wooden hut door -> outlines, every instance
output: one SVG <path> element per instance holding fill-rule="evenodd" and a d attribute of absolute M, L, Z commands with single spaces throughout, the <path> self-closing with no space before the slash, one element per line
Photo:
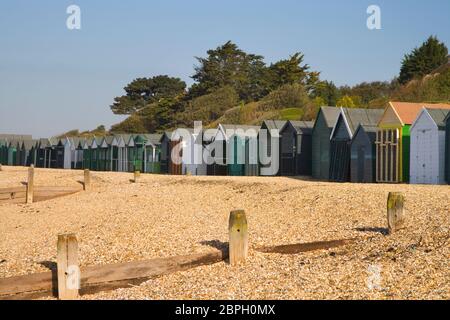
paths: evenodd
<path fill-rule="evenodd" d="M 293 132 L 288 132 L 282 135 L 280 140 L 281 144 L 280 148 L 281 152 L 281 169 L 280 171 L 282 176 L 294 176 L 296 173 L 296 134 Z"/>
<path fill-rule="evenodd" d="M 170 140 L 169 145 L 168 155 L 169 165 L 169 174 L 174 175 L 181 175 L 182 173 L 182 155 L 181 140 L 175 141 Z M 173 156 L 177 157 L 173 160 L 172 158 Z M 174 153 L 172 151 L 175 149 Z"/>
<path fill-rule="evenodd" d="M 433 183 L 433 153 L 431 148 L 432 144 L 431 134 L 431 130 L 419 130 L 416 137 L 417 139 L 417 166 L 413 169 L 418 170 L 416 174 L 419 182 L 429 184 Z"/>
<path fill-rule="evenodd" d="M 377 131 L 376 148 L 376 172 L 377 182 L 384 182 L 391 183 L 400 182 L 400 178 L 399 174 L 400 170 L 399 142 L 400 134 L 398 129 L 383 129 Z"/>
<path fill-rule="evenodd" d="M 350 142 L 346 140 L 332 140 L 331 143 L 331 152 L 330 175 L 330 180 L 336 182 L 346 182 L 350 180 L 350 150 Z"/>

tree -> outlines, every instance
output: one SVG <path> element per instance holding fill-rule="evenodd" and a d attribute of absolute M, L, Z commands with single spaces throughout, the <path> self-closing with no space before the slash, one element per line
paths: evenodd
<path fill-rule="evenodd" d="M 163 98 L 158 101 L 151 104 L 146 107 L 137 113 L 141 118 L 146 131 L 151 132 L 166 130 L 170 128 L 175 125 L 174 121 L 176 120 L 176 114 L 180 111 L 181 107 L 179 99 L 175 98 Z"/>
<path fill-rule="evenodd" d="M 163 75 L 150 78 L 139 78 L 134 80 L 124 88 L 126 95 L 114 98 L 114 103 L 110 107 L 115 114 L 132 114 L 144 108 L 150 104 L 166 98 L 173 98 L 184 93 L 186 88 L 186 83 L 177 78 L 169 77 L 165 75 Z"/>
<path fill-rule="evenodd" d="M 415 49 L 409 54 L 405 55 L 402 64 L 399 79 L 400 83 L 404 84 L 415 78 L 421 77 L 428 74 L 448 61 L 448 48 L 435 37 L 431 36 L 427 41 L 423 43 L 421 47 Z"/>
<path fill-rule="evenodd" d="M 264 77 L 266 69 L 262 56 L 247 53 L 238 48 L 238 46 L 230 41 L 213 50 L 207 50 L 208 57 L 204 58 L 196 57 L 199 65 L 195 67 L 195 73 L 192 77 L 196 82 L 189 91 L 193 98 L 210 93 L 221 88 L 228 86 L 233 88 L 238 94 L 241 99 L 248 101 L 258 99 L 267 94 L 267 90 Z"/>
<path fill-rule="evenodd" d="M 271 88 L 275 89 L 287 84 L 291 84 L 298 83 L 306 85 L 309 72 L 309 64 L 302 65 L 304 57 L 303 53 L 296 53 L 289 58 L 290 59 L 281 60 L 271 65 L 269 68 L 272 77 L 271 80 Z"/>
<path fill-rule="evenodd" d="M 339 97 L 339 91 L 338 89 L 333 82 L 329 81 L 320 81 L 316 86 L 313 96 L 314 98 L 318 97 L 322 98 L 325 102 L 325 105 L 330 106 L 335 106 Z"/>
<path fill-rule="evenodd" d="M 339 107 L 343 107 L 352 108 L 356 107 L 356 106 L 353 100 L 350 96 L 346 95 L 345 95 L 337 101 L 337 106 Z"/>

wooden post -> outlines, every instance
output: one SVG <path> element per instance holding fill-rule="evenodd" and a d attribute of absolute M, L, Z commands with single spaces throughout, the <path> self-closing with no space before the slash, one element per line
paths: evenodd
<path fill-rule="evenodd" d="M 84 186 L 83 184 L 84 191 L 86 191 L 90 190 L 91 184 L 90 174 L 90 170 L 89 169 L 85 169 L 84 172 Z"/>
<path fill-rule="evenodd" d="M 404 223 L 403 207 L 404 203 L 404 198 L 403 194 L 395 192 L 391 192 L 388 197 L 387 206 L 387 219 L 389 235 L 395 232 L 400 228 L 401 228 Z"/>
<path fill-rule="evenodd" d="M 0 162 L 0 171 L 2 171 L 2 164 Z"/>
<path fill-rule="evenodd" d="M 236 265 L 240 263 L 245 261 L 248 255 L 248 229 L 246 215 L 244 210 L 235 210 L 230 213 L 229 224 L 229 260 L 231 265 Z"/>
<path fill-rule="evenodd" d="M 28 178 L 26 192 L 26 203 L 30 204 L 33 203 L 34 185 L 34 165 L 31 165 L 28 170 Z"/>
<path fill-rule="evenodd" d="M 134 183 L 135 183 L 139 182 L 140 178 L 140 171 L 135 171 L 134 174 Z"/>
<path fill-rule="evenodd" d="M 58 296 L 60 300 L 72 300 L 77 298 L 80 285 L 80 271 L 78 263 L 78 242 L 75 234 L 64 234 L 58 235 L 57 252 L 57 268 L 58 290 Z"/>

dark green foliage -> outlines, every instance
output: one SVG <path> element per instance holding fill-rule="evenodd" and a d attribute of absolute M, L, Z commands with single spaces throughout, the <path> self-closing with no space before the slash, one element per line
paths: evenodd
<path fill-rule="evenodd" d="M 313 90 L 318 81 L 319 73 L 315 72 L 310 72 L 308 71 L 310 67 L 306 64 L 302 65 L 303 63 L 304 55 L 301 53 L 296 53 L 289 58 L 285 60 L 281 60 L 273 64 L 269 67 L 270 85 L 270 89 L 274 90 L 284 85 L 291 84 L 302 84 L 308 91 Z"/>
<path fill-rule="evenodd" d="M 431 36 L 421 47 L 415 49 L 409 54 L 405 55 L 403 60 L 399 78 L 400 83 L 404 84 L 415 78 L 422 77 L 447 62 L 448 48 L 435 37 Z"/>
<path fill-rule="evenodd" d="M 325 100 L 325 105 L 330 106 L 335 106 L 340 95 L 338 89 L 332 81 L 320 81 L 316 86 L 316 88 L 314 94 L 314 98 L 318 97 L 323 99 L 324 102 Z"/>
<path fill-rule="evenodd" d="M 186 88 L 186 84 L 178 78 L 172 78 L 164 75 L 151 78 L 139 78 L 133 81 L 124 88 L 126 95 L 120 97 L 116 97 L 112 106 L 111 109 L 115 114 L 131 114 L 141 110 L 150 104 L 159 101 L 160 99 L 171 98 L 175 97 L 184 93 Z"/>
<path fill-rule="evenodd" d="M 266 71 L 262 56 L 247 53 L 239 49 L 236 44 L 230 41 L 213 50 L 207 50 L 208 57 L 204 58 L 196 57 L 199 65 L 195 67 L 195 73 L 192 77 L 197 83 L 191 87 L 190 94 L 195 97 L 211 93 L 220 88 L 228 86 L 233 88 L 239 95 L 242 100 L 249 101 L 258 99 L 267 94 L 267 84 L 264 78 Z"/>

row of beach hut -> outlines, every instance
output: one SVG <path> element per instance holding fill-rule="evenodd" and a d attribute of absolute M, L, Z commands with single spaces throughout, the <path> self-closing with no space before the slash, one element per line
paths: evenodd
<path fill-rule="evenodd" d="M 322 107 L 318 114 L 313 131 L 312 166 L 313 170 L 312 175 L 315 179 L 342 182 L 348 181 L 366 183 L 374 182 L 385 183 L 439 184 L 450 183 L 450 105 L 446 104 L 410 103 L 401 102 L 390 102 L 385 109 L 367 109 Z"/>
<path fill-rule="evenodd" d="M 33 165 L 44 168 L 87 169 L 98 171 L 106 171 L 158 173 L 177 175 L 282 176 L 311 176 L 315 179 L 334 182 L 383 183 L 406 183 L 437 184 L 450 183 L 450 105 L 392 102 L 384 109 L 372 109 L 321 107 L 314 122 L 266 120 L 259 126 L 234 125 L 220 124 L 213 130 L 178 129 L 160 134 L 120 134 L 102 137 L 78 138 L 56 138 L 33 140 L 30 136 L 0 135 L 0 163 L 6 165 Z M 258 141 L 262 132 L 268 132 L 266 153 L 271 156 L 274 142 L 279 142 L 278 162 L 276 166 L 262 162 Z M 216 150 L 222 150 L 221 157 L 215 155 Z"/>

